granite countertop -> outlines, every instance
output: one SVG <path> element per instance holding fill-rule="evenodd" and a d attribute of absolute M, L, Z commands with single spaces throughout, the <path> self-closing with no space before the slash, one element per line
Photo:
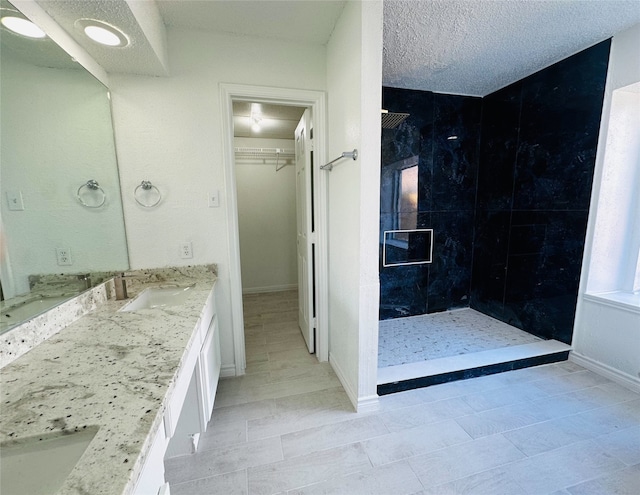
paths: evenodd
<path fill-rule="evenodd" d="M 127 279 L 130 299 L 122 301 L 109 300 L 0 370 L 1 397 L 0 444 L 18 443 L 26 439 L 100 428 L 59 492 L 63 494 L 120 494 L 132 492 L 154 433 L 163 425 L 163 414 L 182 365 L 182 361 L 194 338 L 194 331 L 216 279 L 214 266 L 131 271 L 136 278 Z M 178 306 L 129 312 L 117 312 L 121 307 L 147 287 L 179 286 L 185 287 L 194 284 L 185 302 Z"/>

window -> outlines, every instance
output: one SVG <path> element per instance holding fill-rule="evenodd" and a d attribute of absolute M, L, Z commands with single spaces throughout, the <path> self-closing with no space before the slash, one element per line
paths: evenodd
<path fill-rule="evenodd" d="M 589 265 L 588 294 L 640 307 L 640 90 L 640 82 L 614 91 L 612 97 L 603 168 L 598 201 L 592 253 Z"/>

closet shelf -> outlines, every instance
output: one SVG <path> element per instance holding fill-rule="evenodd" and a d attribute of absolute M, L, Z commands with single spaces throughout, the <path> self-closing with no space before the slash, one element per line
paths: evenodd
<path fill-rule="evenodd" d="M 236 157 L 247 158 L 274 159 L 278 157 L 283 158 L 295 158 L 295 149 L 273 148 L 240 147 L 235 147 L 234 150 Z"/>

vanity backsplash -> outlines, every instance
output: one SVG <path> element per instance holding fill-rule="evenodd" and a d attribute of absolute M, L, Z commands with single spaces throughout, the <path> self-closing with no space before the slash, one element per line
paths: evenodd
<path fill-rule="evenodd" d="M 66 301 L 48 310 L 33 317 L 14 327 L 8 329 L 0 337 L 0 369 L 24 354 L 34 347 L 56 334 L 63 328 L 72 323 L 90 311 L 94 310 L 107 300 L 110 292 L 108 285 L 113 285 L 113 281 L 107 281 L 74 297 L 70 296 Z"/>
<path fill-rule="evenodd" d="M 62 329 L 115 296 L 113 280 L 114 272 L 92 272 L 84 275 L 33 275 L 29 277 L 31 292 L 2 302 L 2 319 L 0 327 L 0 369 L 57 333 Z M 141 285 L 154 282 L 169 282 L 179 276 L 197 279 L 203 276 L 217 275 L 217 265 L 207 265 L 206 267 L 200 266 L 172 267 L 126 271 L 128 285 L 135 292 Z M 21 316 L 22 312 L 27 311 L 29 306 L 34 307 L 34 314 Z M 12 324 L 11 318 L 18 319 L 17 324 Z"/>

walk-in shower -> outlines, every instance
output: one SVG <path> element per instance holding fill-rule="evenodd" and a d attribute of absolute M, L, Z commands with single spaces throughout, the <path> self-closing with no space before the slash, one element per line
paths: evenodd
<path fill-rule="evenodd" d="M 391 113 L 410 114 L 394 127 L 381 128 L 380 260 L 379 393 L 522 367 L 568 358 L 572 338 L 610 44 L 607 40 L 483 98 L 384 87 L 382 106 Z M 400 369 L 412 371 L 403 376 Z"/>

